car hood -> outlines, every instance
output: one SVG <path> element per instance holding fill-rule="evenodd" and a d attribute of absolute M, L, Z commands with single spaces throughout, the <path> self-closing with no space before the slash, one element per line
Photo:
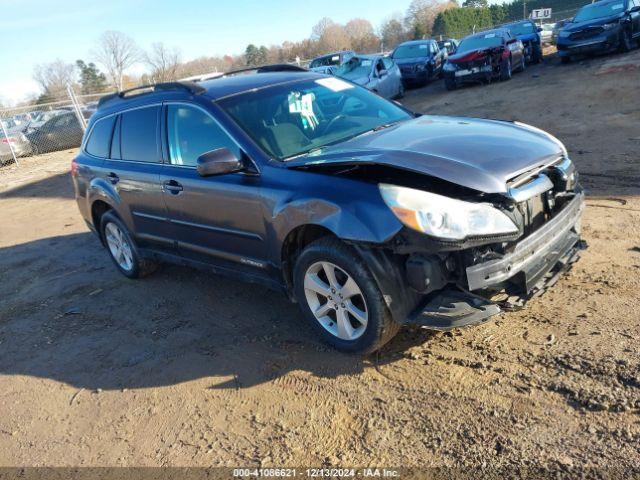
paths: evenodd
<path fill-rule="evenodd" d="M 534 127 L 522 124 L 494 120 L 457 117 L 422 116 L 376 132 L 368 133 L 287 162 L 288 168 L 321 168 L 325 166 L 371 164 L 388 166 L 437 178 L 485 193 L 507 193 L 507 181 L 526 172 L 551 163 L 565 153 L 563 145 L 554 137 Z"/>
<path fill-rule="evenodd" d="M 401 59 L 394 59 L 395 63 L 400 66 L 408 66 L 415 65 L 424 64 L 429 60 L 429 56 L 424 56 L 422 57 L 416 57 Z"/>
<path fill-rule="evenodd" d="M 370 82 L 370 78 L 369 76 L 359 75 L 353 76 L 345 75 L 341 77 L 359 85 L 365 85 L 369 83 Z"/>
<path fill-rule="evenodd" d="M 529 33 L 525 34 L 521 34 L 516 36 L 517 39 L 523 42 L 534 41 L 532 40 L 537 40 L 538 34 L 539 33 Z"/>
<path fill-rule="evenodd" d="M 567 23 L 562 29 L 563 31 L 568 32 L 573 32 L 580 31 L 586 28 L 594 27 L 598 27 L 605 24 L 617 21 L 621 18 L 622 14 L 616 14 L 611 16 L 594 19 L 581 22 L 571 23 Z"/>

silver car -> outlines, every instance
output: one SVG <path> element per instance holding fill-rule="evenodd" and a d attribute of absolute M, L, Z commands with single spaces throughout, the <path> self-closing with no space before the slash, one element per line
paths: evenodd
<path fill-rule="evenodd" d="M 392 58 L 381 55 L 359 55 L 352 58 L 338 69 L 335 75 L 365 87 L 373 91 L 386 98 L 401 98 L 404 94 L 404 89 L 401 79 L 401 73 L 399 68 Z"/>
<path fill-rule="evenodd" d="M 12 119 L 2 119 L 4 130 L 0 129 L 0 165 L 13 160 L 13 153 L 17 157 L 22 157 L 32 153 L 32 148 L 30 143 L 22 131 L 24 127 L 23 125 L 19 125 Z M 6 131 L 7 136 L 4 135 L 4 131 Z"/>

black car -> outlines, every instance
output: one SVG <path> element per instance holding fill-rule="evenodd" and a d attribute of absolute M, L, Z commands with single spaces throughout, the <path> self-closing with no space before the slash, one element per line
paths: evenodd
<path fill-rule="evenodd" d="M 494 79 L 506 81 L 511 79 L 513 71 L 524 71 L 526 67 L 526 62 L 523 44 L 506 29 L 495 29 L 478 33 L 464 38 L 460 43 L 455 54 L 449 56 L 443 69 L 446 88 L 452 90 L 465 83 L 487 83 Z"/>
<path fill-rule="evenodd" d="M 536 26 L 536 24 L 529 20 L 524 20 L 503 25 L 502 28 L 507 28 L 512 35 L 523 43 L 527 63 L 532 63 L 536 64 L 541 62 L 543 56 L 542 49 L 542 42 L 540 34 L 543 28 Z"/>
<path fill-rule="evenodd" d="M 413 41 L 405 42 L 396 47 L 391 56 L 399 67 L 402 77 L 402 81 L 405 87 L 410 86 L 422 85 L 442 75 L 442 68 L 446 59 L 444 51 L 442 51 L 435 40 L 417 40 Z"/>
<path fill-rule="evenodd" d="M 557 42 L 558 53 L 563 63 L 569 63 L 574 56 L 599 53 L 604 53 L 614 50 L 626 52 L 632 48 L 634 43 L 640 41 L 640 0 L 601 0 L 581 8 L 571 22 L 567 23 L 558 33 Z"/>
<path fill-rule="evenodd" d="M 494 292 L 504 290 L 527 298 L 542 289 L 577 258 L 584 198 L 574 167 L 562 143 L 544 131 L 514 122 L 419 115 L 356 85 L 334 77 L 274 66 L 242 75 L 231 75 L 197 84 L 183 82 L 163 84 L 102 99 L 71 170 L 78 207 L 88 226 L 96 232 L 118 268 L 127 278 L 141 277 L 153 271 L 157 261 L 176 262 L 205 268 L 277 289 L 299 303 L 304 315 L 319 336 L 338 349 L 355 352 L 372 352 L 393 337 L 402 325 L 412 323 L 440 330 L 482 323 L 501 310 L 490 298 Z"/>
<path fill-rule="evenodd" d="M 75 113 L 70 111 L 61 114 L 49 119 L 43 124 L 25 134 L 31 145 L 34 154 L 63 150 L 80 146 L 84 132 Z"/>

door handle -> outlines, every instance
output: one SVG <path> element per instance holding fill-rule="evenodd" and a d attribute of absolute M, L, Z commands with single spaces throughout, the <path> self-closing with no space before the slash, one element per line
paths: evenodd
<path fill-rule="evenodd" d="M 178 195 L 182 190 L 183 192 L 183 186 L 178 182 L 174 180 L 168 180 L 170 181 L 165 181 L 163 184 L 164 190 L 174 195 Z"/>
<path fill-rule="evenodd" d="M 113 172 L 110 172 L 107 176 L 107 177 L 111 183 L 115 185 L 116 184 L 119 182 L 119 178 L 117 174 Z"/>

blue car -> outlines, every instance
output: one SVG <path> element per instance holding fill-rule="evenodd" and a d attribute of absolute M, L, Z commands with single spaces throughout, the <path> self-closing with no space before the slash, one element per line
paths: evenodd
<path fill-rule="evenodd" d="M 566 24 L 558 35 L 557 43 L 558 53 L 563 63 L 569 63 L 573 56 L 600 53 L 604 53 L 615 50 L 622 52 L 630 51 L 634 42 L 640 40 L 640 0 L 601 0 L 581 8 L 571 22 Z"/>
<path fill-rule="evenodd" d="M 540 32 L 542 29 L 529 20 L 524 20 L 503 25 L 502 27 L 509 30 L 511 34 L 523 43 L 525 51 L 525 58 L 527 63 L 539 63 L 542 59 L 542 49 Z"/>
<path fill-rule="evenodd" d="M 402 75 L 402 81 L 405 86 L 422 85 L 442 75 L 442 68 L 446 60 L 446 52 L 439 47 L 438 43 L 434 40 L 425 39 L 425 40 L 408 41 L 398 45 L 391 55 L 393 59 L 399 67 Z"/>

